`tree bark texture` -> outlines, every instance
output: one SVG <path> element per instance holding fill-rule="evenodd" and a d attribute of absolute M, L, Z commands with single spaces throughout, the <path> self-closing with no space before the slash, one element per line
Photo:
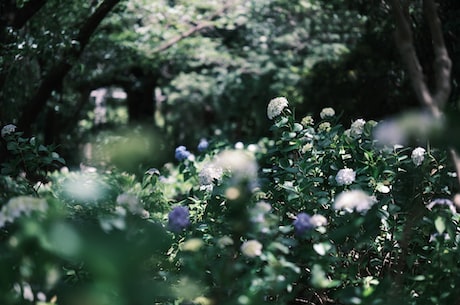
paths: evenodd
<path fill-rule="evenodd" d="M 407 68 L 414 90 L 419 101 L 430 110 L 435 117 L 440 117 L 443 109 L 450 95 L 451 87 L 451 79 L 450 81 L 452 63 L 449 57 L 445 44 L 442 31 L 441 24 L 437 11 L 437 6 L 433 0 L 423 0 L 423 11 L 427 21 L 430 31 L 435 58 L 434 63 L 435 85 L 431 93 L 426 82 L 424 73 L 415 49 L 412 31 L 409 20 L 408 2 L 403 3 L 399 0 L 390 0 L 396 25 L 395 37 L 397 46 L 401 54 L 403 61 Z"/>

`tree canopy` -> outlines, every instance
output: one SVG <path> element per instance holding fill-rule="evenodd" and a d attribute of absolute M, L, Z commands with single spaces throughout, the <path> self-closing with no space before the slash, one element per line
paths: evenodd
<path fill-rule="evenodd" d="M 378 119 L 418 105 L 407 73 L 398 53 L 393 35 L 395 24 L 388 1 L 305 1 L 266 0 L 190 1 L 104 0 L 84 1 L 40 0 L 18 1 L 11 0 L 2 2 L 0 79 L 1 123 L 16 123 L 24 131 L 44 138 L 47 143 L 59 144 L 62 150 L 73 151 L 77 142 L 82 142 L 102 127 L 106 129 L 130 123 L 146 126 L 161 135 L 163 145 L 169 151 L 179 143 L 194 143 L 200 138 L 220 133 L 228 139 L 250 141 L 267 134 L 268 122 L 263 111 L 267 101 L 275 96 L 285 95 L 296 101 L 295 109 L 299 115 L 318 112 L 323 106 L 332 106 L 342 113 L 342 121 L 347 122 L 360 116 Z M 413 2 L 410 11 L 415 45 L 430 86 L 433 54 L 428 46 L 430 40 L 419 2 Z M 121 88 L 126 94 L 125 102 L 107 101 L 108 111 L 118 111 L 103 127 L 93 123 L 95 103 L 90 100 L 91 91 L 99 88 Z M 447 47 L 451 59 L 458 55 L 459 27 L 455 12 L 459 13 L 459 4 L 450 0 L 438 6 Z M 454 59 L 452 73 L 452 92 L 449 104 L 454 106 L 458 99 L 458 64 Z M 117 121 L 120 116 L 127 120 Z"/>

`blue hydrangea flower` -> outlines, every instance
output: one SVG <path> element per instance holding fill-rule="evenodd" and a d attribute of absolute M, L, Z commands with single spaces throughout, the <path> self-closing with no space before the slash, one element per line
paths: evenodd
<path fill-rule="evenodd" d="M 302 234 L 307 231 L 313 228 L 313 225 L 311 221 L 311 216 L 305 213 L 299 213 L 293 223 L 295 230 L 297 234 Z"/>
<path fill-rule="evenodd" d="M 171 231 L 175 232 L 179 232 L 186 228 L 186 227 L 190 225 L 189 212 L 188 208 L 186 207 L 180 206 L 176 206 L 168 215 L 168 227 Z"/>
<path fill-rule="evenodd" d="M 209 144 L 207 140 L 205 139 L 201 139 L 197 147 L 198 151 L 201 152 L 205 151 L 208 148 Z"/>
<path fill-rule="evenodd" d="M 175 151 L 175 157 L 178 161 L 182 161 L 188 158 L 191 154 L 186 148 L 185 146 L 178 146 Z"/>

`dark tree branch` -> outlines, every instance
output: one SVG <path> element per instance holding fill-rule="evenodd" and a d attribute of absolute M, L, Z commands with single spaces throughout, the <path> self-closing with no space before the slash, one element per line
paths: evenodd
<path fill-rule="evenodd" d="M 51 68 L 39 86 L 33 98 L 28 103 L 18 123 L 20 128 L 27 133 L 31 131 L 31 126 L 35 121 L 39 113 L 46 105 L 46 103 L 52 93 L 62 81 L 62 80 L 72 68 L 72 62 L 80 56 L 98 26 L 116 4 L 120 3 L 120 0 L 105 0 L 87 20 L 82 26 L 74 40 L 77 42 L 72 49 L 68 50 L 67 53 L 62 56 L 62 59 L 53 66 Z"/>
<path fill-rule="evenodd" d="M 443 37 L 440 20 L 437 13 L 437 9 L 433 0 L 424 0 L 424 13 L 430 29 L 435 57 L 434 63 L 435 67 L 435 86 L 433 94 L 429 89 L 426 83 L 425 77 L 414 46 L 413 35 L 408 19 L 409 14 L 407 2 L 402 5 L 399 0 L 391 0 L 391 4 L 396 26 L 395 36 L 397 45 L 401 54 L 403 61 L 407 67 L 414 90 L 419 101 L 428 108 L 435 117 L 440 117 L 442 110 L 445 105 L 451 90 L 450 77 L 452 64 L 447 52 Z"/>
<path fill-rule="evenodd" d="M 450 80 L 452 64 L 447 51 L 444 40 L 441 23 L 437 11 L 437 6 L 433 0 L 424 0 L 424 13 L 430 29 L 432 39 L 435 58 L 434 61 L 435 85 L 435 91 L 433 95 L 434 103 L 438 105 L 438 107 L 443 109 L 451 93 L 451 82 Z"/>
<path fill-rule="evenodd" d="M 180 41 L 188 37 L 189 37 L 195 33 L 200 31 L 211 26 L 213 24 L 209 22 L 202 22 L 200 23 L 177 36 L 169 40 L 154 50 L 153 53 L 159 53 L 164 51 L 168 49 Z"/>
<path fill-rule="evenodd" d="M 184 32 L 177 36 L 172 38 L 152 51 L 154 54 L 159 53 L 168 49 L 177 43 L 186 38 L 202 30 L 213 26 L 212 20 L 221 16 L 230 8 L 234 5 L 234 1 L 229 1 L 218 10 L 209 16 L 208 20 L 205 20 L 190 28 Z"/>
<path fill-rule="evenodd" d="M 396 24 L 396 42 L 406 65 L 417 97 L 422 104 L 428 107 L 432 114 L 436 117 L 440 117 L 443 109 L 451 93 L 451 83 L 450 79 L 451 75 L 452 63 L 447 51 L 442 31 L 441 23 L 437 11 L 437 6 L 434 0 L 423 0 L 423 11 L 429 27 L 432 40 L 434 55 L 434 72 L 435 84 L 433 93 L 430 92 L 424 78 L 423 72 L 416 53 L 413 40 L 413 35 L 408 20 L 408 6 L 401 7 L 399 0 L 391 0 L 391 3 Z M 460 158 L 454 149 L 450 149 L 451 155 L 460 181 Z"/>
<path fill-rule="evenodd" d="M 11 26 L 17 29 L 22 28 L 27 22 L 29 20 L 46 4 L 47 0 L 30 0 L 24 4 L 20 9 L 15 6 L 13 10 L 7 10 L 2 13 L 2 18 L 7 26 Z"/>

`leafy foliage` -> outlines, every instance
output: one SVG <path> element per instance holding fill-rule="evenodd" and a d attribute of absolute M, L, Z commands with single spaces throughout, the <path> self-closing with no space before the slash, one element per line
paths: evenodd
<path fill-rule="evenodd" d="M 251 304 L 321 302 L 327 304 L 392 304 L 396 301 L 407 304 L 449 304 L 459 297 L 453 288 L 457 285 L 458 215 L 454 195 L 458 190 L 457 180 L 444 151 L 434 147 L 388 146 L 378 136 L 377 129 L 386 124 L 357 119 L 348 128 L 338 123 L 339 119 L 332 108 L 323 109 L 316 122 L 310 115 L 297 122 L 287 103 L 280 103 L 275 112 L 270 112 L 272 137 L 262 139 L 255 144 L 231 144 L 212 138 L 195 154 L 182 147 L 176 164 L 167 164 L 160 170 L 148 169 L 139 182 L 135 176 L 116 171 L 98 172 L 90 171 L 55 172 L 48 175 L 49 182 L 40 187 L 37 195 L 17 196 L 16 192 L 10 193 L 1 210 L 3 248 L 0 267 L 9 280 L 2 281 L 2 301 L 11 304 L 34 301 L 71 304 L 85 302 L 97 304 L 149 304 L 153 301 L 159 304 Z"/>

